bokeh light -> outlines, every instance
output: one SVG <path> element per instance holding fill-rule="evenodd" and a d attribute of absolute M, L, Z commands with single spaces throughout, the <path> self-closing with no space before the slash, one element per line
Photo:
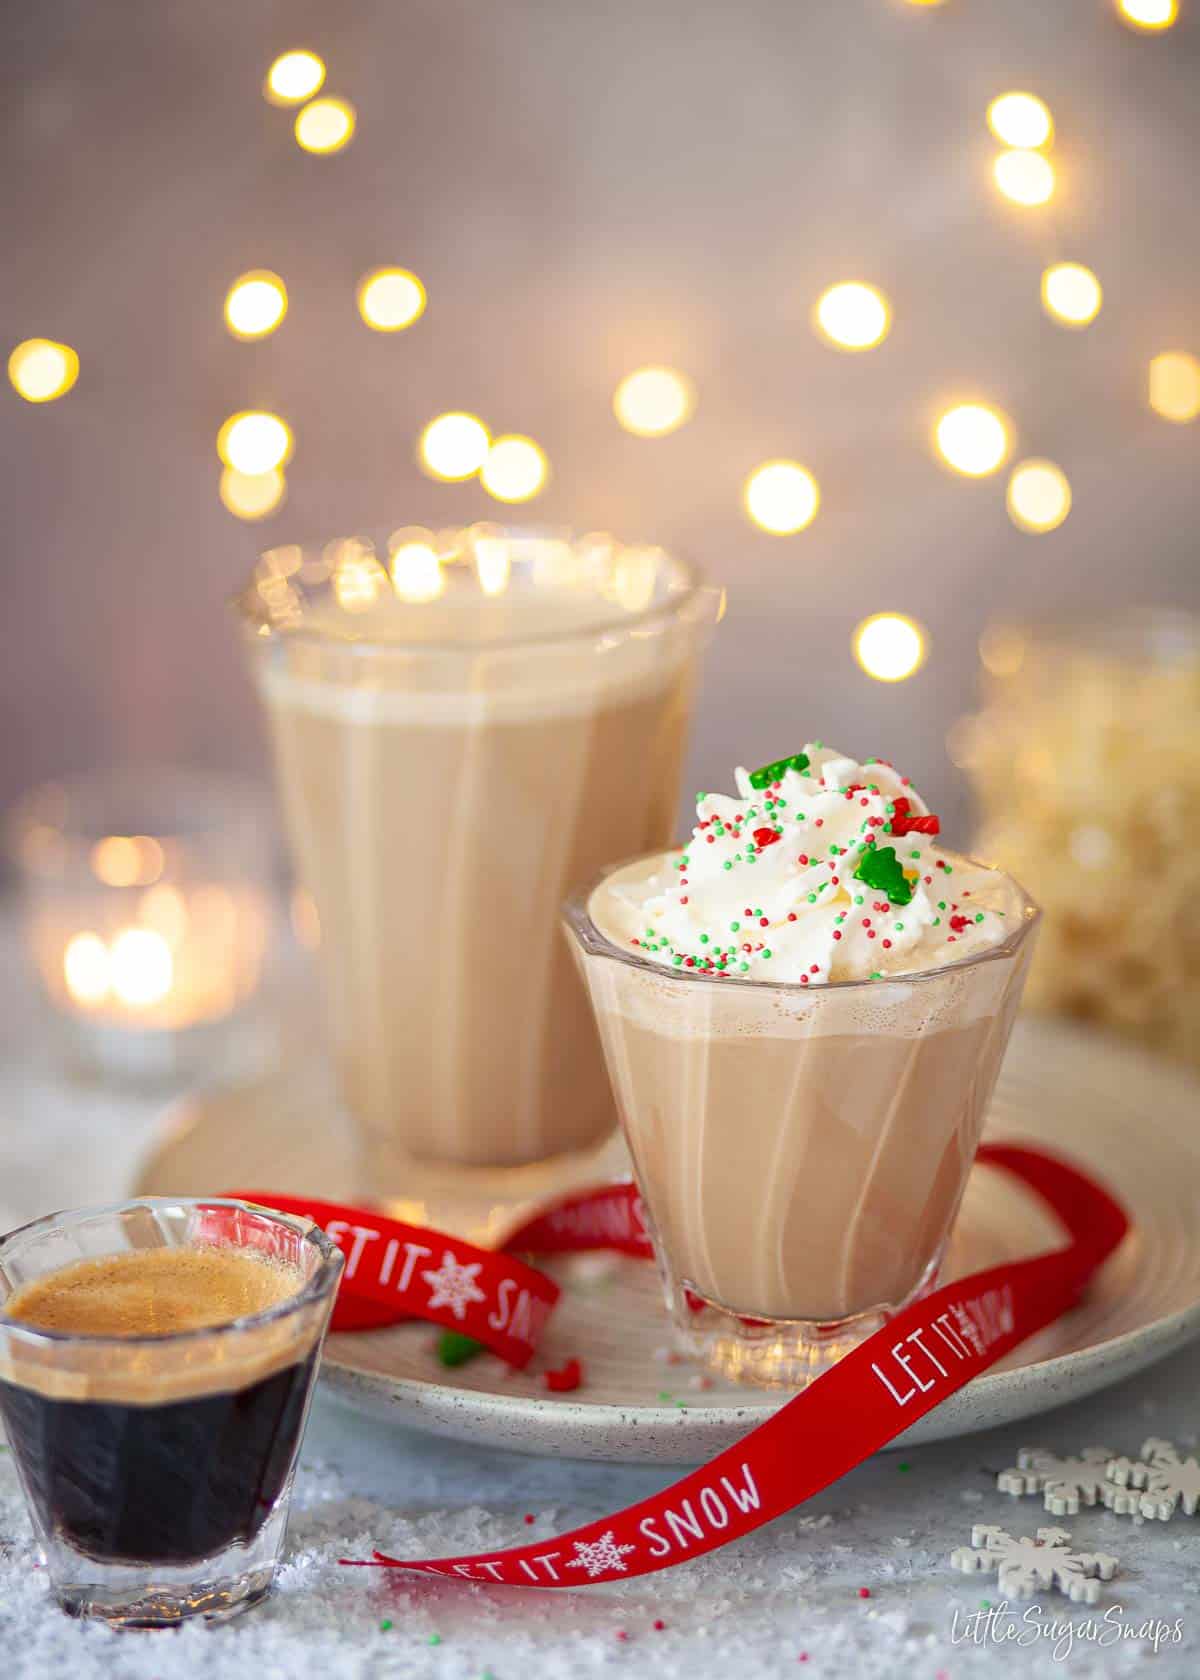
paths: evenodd
<path fill-rule="evenodd" d="M 266 75 L 263 91 L 269 102 L 278 105 L 292 105 L 310 99 L 325 82 L 326 68 L 320 57 L 308 49 L 293 49 L 282 54 L 273 61 Z"/>
<path fill-rule="evenodd" d="M 998 190 L 1012 202 L 1029 207 L 1044 205 L 1052 197 L 1055 186 L 1055 173 L 1050 161 L 1037 151 L 1026 149 L 1011 149 L 998 154 L 993 163 L 993 177 Z"/>
<path fill-rule="evenodd" d="M 1010 447 L 1010 428 L 1006 419 L 999 411 L 982 404 L 971 403 L 957 406 L 946 411 L 938 421 L 935 430 L 936 447 L 946 464 L 966 476 L 983 476 L 997 470 L 1007 457 Z"/>
<path fill-rule="evenodd" d="M 507 435 L 493 440 L 480 471 L 481 481 L 488 492 L 498 500 L 511 503 L 529 500 L 542 490 L 548 478 L 549 468 L 546 456 L 540 446 L 530 438 L 518 435 Z"/>
<path fill-rule="evenodd" d="M 108 950 L 102 939 L 94 933 L 86 932 L 74 936 L 66 947 L 63 964 L 65 985 L 72 998 L 86 1006 L 93 1006 L 103 1001 L 109 991 L 110 981 L 110 963 Z"/>
<path fill-rule="evenodd" d="M 1200 359 L 1187 352 L 1170 350 L 1154 357 L 1149 364 L 1148 400 L 1152 409 L 1162 417 L 1175 422 L 1187 422 L 1195 419 L 1200 412 Z"/>
<path fill-rule="evenodd" d="M 266 411 L 242 411 L 227 419 L 217 435 L 217 453 L 225 464 L 248 476 L 256 476 L 266 474 L 283 465 L 290 457 L 294 444 L 289 426 L 278 416 Z"/>
<path fill-rule="evenodd" d="M 1174 24 L 1178 15 L 1178 0 L 1116 0 L 1118 12 L 1126 23 L 1139 30 L 1153 32 L 1163 30 Z"/>
<path fill-rule="evenodd" d="M 402 268 L 386 267 L 373 270 L 360 281 L 357 293 L 358 308 L 363 321 L 374 330 L 386 332 L 399 331 L 413 324 L 423 313 L 426 306 L 426 293 L 424 285 L 416 275 Z"/>
<path fill-rule="evenodd" d="M 1041 99 L 1031 93 L 1014 91 L 1003 94 L 992 100 L 987 109 L 987 123 L 993 135 L 1005 146 L 1022 149 L 1037 149 L 1046 145 L 1053 136 L 1053 121 L 1049 109 Z"/>
<path fill-rule="evenodd" d="M 220 499 L 229 512 L 246 521 L 254 521 L 264 518 L 282 505 L 286 495 L 286 477 L 280 468 L 257 474 L 247 474 L 227 465 L 222 471 L 219 486 Z"/>
<path fill-rule="evenodd" d="M 418 442 L 418 460 L 423 469 L 431 476 L 444 481 L 459 481 L 467 479 L 479 471 L 488 454 L 490 443 L 489 433 L 482 421 L 469 413 L 450 412 L 438 416 L 425 427 Z"/>
<path fill-rule="evenodd" d="M 109 835 L 96 842 L 90 854 L 90 863 L 93 874 L 106 885 L 117 887 L 153 884 L 161 875 L 164 865 L 164 855 L 160 843 L 151 836 Z"/>
<path fill-rule="evenodd" d="M 927 639 L 923 630 L 914 620 L 903 614 L 883 612 L 873 615 L 858 625 L 854 633 L 852 644 L 855 659 L 866 674 L 879 681 L 898 682 L 912 676 L 924 662 L 927 650 Z"/>
<path fill-rule="evenodd" d="M 142 894 L 138 912 L 139 923 L 154 929 L 174 948 L 181 944 L 187 933 L 191 920 L 187 903 L 179 889 L 169 883 L 161 882 Z"/>
<path fill-rule="evenodd" d="M 145 928 L 131 928 L 120 933 L 113 942 L 109 955 L 111 988 L 122 1002 L 132 1007 L 144 1007 L 161 1001 L 170 989 L 173 976 L 173 959 L 167 942 L 157 931 Z"/>
<path fill-rule="evenodd" d="M 1097 316 L 1102 304 L 1102 289 L 1095 273 L 1083 265 L 1071 262 L 1061 262 L 1048 267 L 1043 273 L 1041 281 L 1041 297 L 1045 311 L 1064 324 L 1075 327 L 1085 326 Z"/>
<path fill-rule="evenodd" d="M 985 628 L 979 639 L 979 652 L 981 662 L 989 673 L 998 677 L 1015 675 L 1021 668 L 1024 662 L 1028 641 L 1027 633 L 1014 624 L 995 623 Z"/>
<path fill-rule="evenodd" d="M 1006 496 L 1007 510 L 1012 521 L 1019 529 L 1032 533 L 1044 533 L 1055 529 L 1065 521 L 1071 509 L 1072 499 L 1070 484 L 1064 472 L 1052 461 L 1041 459 L 1028 459 L 1015 465 L 1009 480 Z"/>
<path fill-rule="evenodd" d="M 416 603 L 434 600 L 444 592 L 445 578 L 430 532 L 415 528 L 409 531 L 395 533 L 389 541 L 389 567 L 396 596 L 406 601 Z"/>
<path fill-rule="evenodd" d="M 471 546 L 477 579 L 482 593 L 488 596 L 499 596 L 508 588 L 511 574 L 511 544 L 508 537 L 494 527 L 477 525 L 471 531 Z"/>
<path fill-rule="evenodd" d="M 859 351 L 874 347 L 886 337 L 890 327 L 890 307 L 884 293 L 866 282 L 850 281 L 832 285 L 819 298 L 814 313 L 814 322 L 819 332 L 830 344 L 843 349 Z"/>
<path fill-rule="evenodd" d="M 652 437 L 665 435 L 676 429 L 690 417 L 695 403 L 694 390 L 689 380 L 676 370 L 662 366 L 647 366 L 630 373 L 619 384 L 613 398 L 614 413 L 622 427 L 637 436 Z"/>
<path fill-rule="evenodd" d="M 8 358 L 8 376 L 15 390 L 26 400 L 33 403 L 49 402 L 65 394 L 75 385 L 79 369 L 79 358 L 74 349 L 63 343 L 35 337 L 18 344 Z"/>
<path fill-rule="evenodd" d="M 356 539 L 345 539 L 327 545 L 326 554 L 330 564 L 333 591 L 339 606 L 348 613 L 366 612 L 374 607 L 386 588 L 387 574 L 374 553 L 373 547 Z"/>
<path fill-rule="evenodd" d="M 316 154 L 328 154 L 340 150 L 352 139 L 356 125 L 356 113 L 354 107 L 346 100 L 334 97 L 322 97 L 311 101 L 297 113 L 294 128 L 296 140 L 303 150 Z"/>
<path fill-rule="evenodd" d="M 280 325 L 287 313 L 288 297 L 284 282 L 277 274 L 266 270 L 255 270 L 242 275 L 233 283 L 225 299 L 224 316 L 229 331 L 240 340 L 252 340 L 266 336 Z"/>
<path fill-rule="evenodd" d="M 819 508 L 820 496 L 816 480 L 806 468 L 794 461 L 777 460 L 763 464 L 750 474 L 744 487 L 744 504 L 750 520 L 761 529 L 772 534 L 784 535 L 797 533 L 811 524 Z"/>

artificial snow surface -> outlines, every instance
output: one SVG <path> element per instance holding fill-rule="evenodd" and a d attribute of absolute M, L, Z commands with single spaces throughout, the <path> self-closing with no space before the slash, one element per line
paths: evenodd
<path fill-rule="evenodd" d="M 668 1485 L 672 1471 L 521 1458 L 388 1428 L 323 1399 L 315 1409 L 296 1490 L 286 1559 L 273 1600 L 223 1627 L 122 1634 L 68 1620 L 48 1600 L 9 1455 L 0 1453 L 0 1676 L 7 1680 L 427 1680 L 571 1680 L 595 1675 L 655 1680 L 759 1680 L 798 1673 L 810 1680 L 856 1680 L 875 1673 L 915 1680 L 1016 1680 L 1153 1673 L 1154 1680 L 1196 1675 L 1200 1661 L 1200 1525 L 1136 1525 L 1097 1506 L 1072 1521 L 1072 1550 L 1120 1554 L 1121 1571 L 1094 1608 L 1047 1594 L 1027 1604 L 1013 1597 L 1008 1622 L 989 1621 L 981 1602 L 1002 1602 L 994 1576 L 965 1577 L 947 1570 L 947 1554 L 963 1540 L 966 1495 L 972 1523 L 1005 1523 L 1014 1505 L 994 1488 L 998 1467 L 1014 1461 L 1025 1426 L 875 1459 L 802 1508 L 730 1547 L 661 1574 L 614 1584 L 543 1592 L 337 1566 L 338 1557 L 368 1557 L 373 1547 L 408 1556 L 459 1554 L 551 1536 Z M 1137 1439 L 1147 1378 L 1046 1420 L 1045 1437 L 1067 1452 L 1082 1438 Z M 1161 1366 L 1162 1392 L 1180 1399 L 1156 1407 L 1158 1428 L 1180 1425 L 1200 1384 L 1200 1347 Z M 1161 1645 L 1152 1671 L 1140 1666 L 1151 1651 L 1146 1636 L 1094 1644 L 1109 1611 L 1130 1629 L 1183 1616 L 1183 1643 Z M 1056 1658 L 1044 1631 L 1051 1623 L 1078 1629 L 1070 1659 Z"/>

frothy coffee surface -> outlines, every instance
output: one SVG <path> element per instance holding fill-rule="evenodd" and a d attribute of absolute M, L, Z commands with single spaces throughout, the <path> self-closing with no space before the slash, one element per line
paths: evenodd
<path fill-rule="evenodd" d="M 160 1335 L 209 1328 L 265 1311 L 299 1293 L 302 1281 L 298 1269 L 232 1246 L 199 1246 L 139 1250 L 79 1261 L 22 1285 L 2 1306 L 5 1314 L 36 1329 L 109 1337 Z"/>

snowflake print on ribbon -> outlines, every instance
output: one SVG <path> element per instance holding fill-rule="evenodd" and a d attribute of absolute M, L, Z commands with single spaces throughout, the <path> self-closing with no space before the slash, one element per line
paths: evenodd
<path fill-rule="evenodd" d="M 1000 1590 L 1020 1600 L 1055 1587 L 1073 1602 L 1096 1603 L 1100 1595 L 1100 1582 L 1113 1578 L 1119 1561 L 1111 1555 L 1079 1553 L 1069 1550 L 1070 1532 L 1059 1528 L 1038 1528 L 1035 1539 L 1013 1537 L 995 1525 L 977 1525 L 972 1528 L 971 1547 L 958 1547 L 950 1556 L 951 1565 L 967 1574 L 997 1571 Z"/>
<path fill-rule="evenodd" d="M 568 1568 L 584 1568 L 589 1578 L 595 1578 L 610 1570 L 626 1572 L 628 1567 L 623 1560 L 625 1555 L 635 1551 L 636 1547 L 631 1544 L 616 1544 L 614 1531 L 609 1530 L 593 1542 L 573 1542 L 578 1556 L 567 1564 Z"/>
<path fill-rule="evenodd" d="M 1086 1447 L 1077 1456 L 1061 1458 L 1041 1448 L 1022 1448 L 1018 1453 L 1016 1466 L 1001 1472 L 997 1478 L 997 1490 L 1016 1496 L 1041 1493 L 1045 1509 L 1056 1516 L 1077 1515 L 1081 1505 L 1093 1506 L 1102 1498 L 1107 1469 L 1114 1456 L 1109 1448 L 1102 1447 Z"/>
<path fill-rule="evenodd" d="M 422 1278 L 430 1287 L 431 1293 L 428 1305 L 431 1309 L 448 1308 L 458 1320 L 464 1319 L 468 1304 L 485 1301 L 485 1295 L 476 1282 L 482 1263 L 461 1264 L 450 1250 L 444 1250 L 440 1269 L 422 1271 Z"/>
<path fill-rule="evenodd" d="M 1186 1516 L 1194 1516 L 1200 1503 L 1200 1464 L 1194 1456 L 1182 1457 L 1172 1442 L 1150 1437 L 1142 1445 L 1140 1459 L 1114 1458 L 1109 1462 L 1102 1496 L 1105 1506 L 1118 1514 L 1128 1514 L 1167 1521 L 1181 1504 Z"/>

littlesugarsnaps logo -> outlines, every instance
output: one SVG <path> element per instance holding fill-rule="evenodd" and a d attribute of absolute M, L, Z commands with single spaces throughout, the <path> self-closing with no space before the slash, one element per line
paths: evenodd
<path fill-rule="evenodd" d="M 952 1619 L 951 1640 L 953 1645 L 1002 1646 L 1024 1649 L 1037 1645 L 1048 1647 L 1054 1660 L 1067 1662 L 1077 1646 L 1105 1648 L 1134 1642 L 1150 1648 L 1154 1654 L 1165 1648 L 1184 1643 L 1184 1618 L 1137 1617 L 1120 1605 L 1110 1605 L 1103 1613 L 1069 1618 L 1047 1611 L 1038 1603 L 1014 1607 L 1004 1600 L 966 1614 L 955 1608 Z"/>

